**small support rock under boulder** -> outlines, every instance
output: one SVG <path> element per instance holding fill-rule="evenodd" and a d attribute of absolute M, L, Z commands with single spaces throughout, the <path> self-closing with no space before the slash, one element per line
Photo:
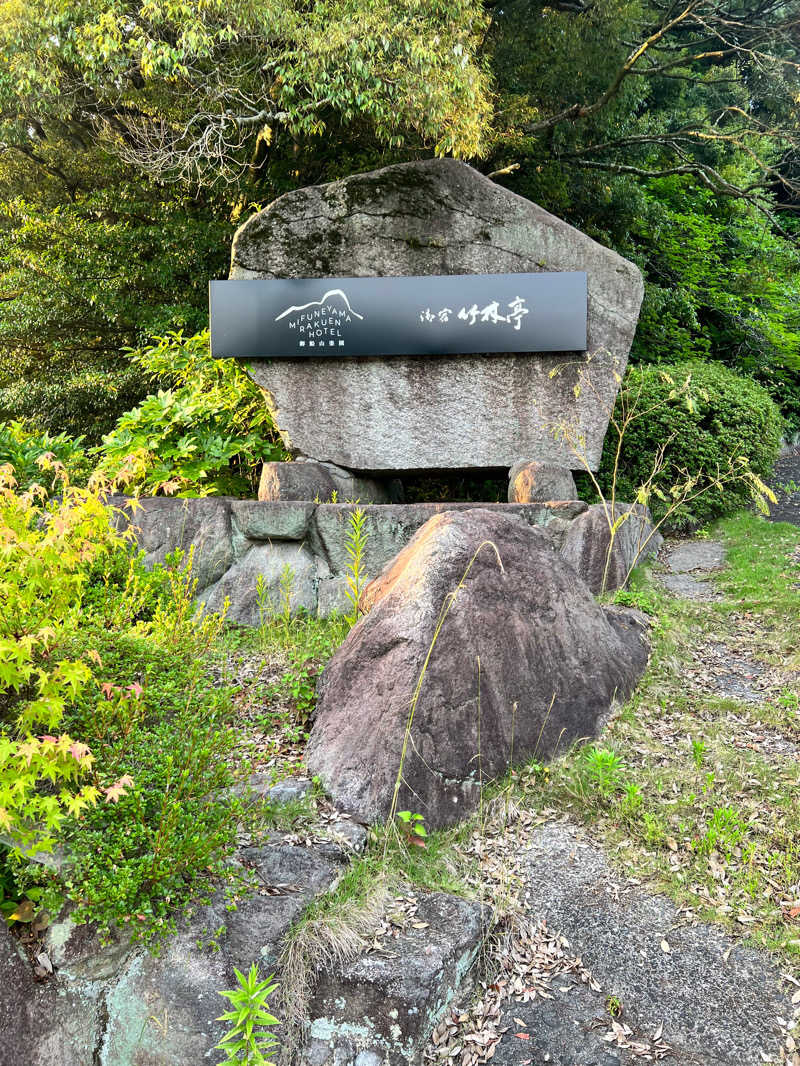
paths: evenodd
<path fill-rule="evenodd" d="M 565 467 L 543 462 L 523 460 L 511 468 L 509 475 L 508 503 L 525 503 L 570 500 L 578 499 L 575 483 L 571 471 Z"/>
<path fill-rule="evenodd" d="M 261 501 L 310 501 L 320 503 L 343 502 L 389 503 L 389 490 L 374 479 L 361 477 L 333 464 L 311 460 L 301 460 L 289 462 L 268 462 L 263 464 L 257 499 Z"/>

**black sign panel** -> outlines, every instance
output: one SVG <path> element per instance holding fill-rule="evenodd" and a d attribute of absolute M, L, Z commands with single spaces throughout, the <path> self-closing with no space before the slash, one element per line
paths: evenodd
<path fill-rule="evenodd" d="M 582 351 L 586 349 L 587 309 L 587 277 L 585 272 L 439 276 L 215 281 L 210 282 L 211 347 L 214 357 L 259 358 L 288 357 L 421 355 L 505 352 Z"/>

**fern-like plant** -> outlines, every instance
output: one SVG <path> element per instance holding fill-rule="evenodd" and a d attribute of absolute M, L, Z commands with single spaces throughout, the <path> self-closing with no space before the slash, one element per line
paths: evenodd
<path fill-rule="evenodd" d="M 347 582 L 346 596 L 352 607 L 352 612 L 348 617 L 350 624 L 354 626 L 358 619 L 360 597 L 366 582 L 366 576 L 364 570 L 364 557 L 369 535 L 366 528 L 366 515 L 361 507 L 356 507 L 349 515 L 349 527 L 346 537 L 345 546 L 349 559 L 346 578 Z"/>
<path fill-rule="evenodd" d="M 216 1046 L 228 1056 L 222 1066 L 272 1066 L 273 1060 L 266 1058 L 264 1052 L 278 1045 L 279 1041 L 271 1031 L 271 1027 L 278 1024 L 278 1020 L 267 1010 L 267 1000 L 277 987 L 272 975 L 260 981 L 257 964 L 253 962 L 246 976 L 236 969 L 237 988 L 230 990 L 225 990 L 218 993 L 230 1001 L 231 1009 L 224 1012 L 218 1019 L 232 1023 L 231 1028 Z"/>

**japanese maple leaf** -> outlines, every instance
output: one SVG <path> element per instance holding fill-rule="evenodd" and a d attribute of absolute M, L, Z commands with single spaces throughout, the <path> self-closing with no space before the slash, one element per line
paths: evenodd
<path fill-rule="evenodd" d="M 35 739 L 32 738 L 27 741 L 18 745 L 16 754 L 26 759 L 28 767 L 30 765 L 32 757 L 39 752 L 39 745 Z"/>
<path fill-rule="evenodd" d="M 69 748 L 69 752 L 76 761 L 80 762 L 90 755 L 90 748 L 84 743 L 75 741 Z"/>
<path fill-rule="evenodd" d="M 106 802 L 118 802 L 121 796 L 127 793 L 127 788 L 133 785 L 133 780 L 131 776 L 126 774 L 111 785 L 103 789 L 106 798 Z"/>

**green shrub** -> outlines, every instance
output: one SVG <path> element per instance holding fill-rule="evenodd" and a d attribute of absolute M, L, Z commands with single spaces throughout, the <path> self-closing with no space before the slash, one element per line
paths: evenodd
<path fill-rule="evenodd" d="M 104 790 L 94 754 L 83 741 L 75 740 L 65 730 L 67 706 L 91 686 L 93 655 L 79 653 L 74 656 L 65 654 L 58 641 L 79 615 L 87 567 L 124 545 L 122 537 L 111 529 L 105 507 L 97 494 L 63 485 L 59 498 L 43 506 L 38 499 L 45 491 L 18 493 L 10 466 L 0 466 L 0 717 L 0 828 L 5 842 L 19 853 L 51 848 L 63 823 L 97 801 Z"/>
<path fill-rule="evenodd" d="M 206 894 L 212 878 L 229 876 L 228 858 L 234 849 L 239 803 L 228 793 L 234 781 L 228 760 L 236 739 L 231 726 L 232 704 L 228 690 L 215 683 L 206 668 L 205 657 L 219 636 L 223 617 L 195 612 L 191 563 L 177 553 L 166 562 L 166 572 L 144 573 L 139 557 L 130 557 L 127 577 L 113 558 L 107 570 L 92 567 L 80 629 L 63 641 L 72 656 L 92 648 L 103 682 L 74 699 L 65 720 L 92 748 L 99 771 L 126 788 L 110 802 L 87 811 L 64 827 L 63 837 L 72 858 L 62 886 L 76 904 L 75 920 L 97 921 L 102 931 L 113 925 L 130 925 L 138 939 L 153 940 L 172 930 L 175 918 L 190 901 Z M 91 594 L 102 588 L 107 595 Z"/>
<path fill-rule="evenodd" d="M 285 457 L 262 393 L 238 363 L 232 359 L 216 360 L 210 356 L 208 331 L 186 337 L 179 332 L 157 339 L 157 345 L 130 354 L 134 362 L 159 382 L 171 381 L 172 387 L 148 396 L 139 406 L 121 416 L 114 430 L 104 437 L 100 452 L 100 470 L 129 489 L 152 495 L 159 493 L 189 496 L 254 494 L 262 462 Z"/>
<path fill-rule="evenodd" d="M 104 484 L 94 478 L 87 489 L 73 488 L 62 477 L 51 500 L 43 487 L 23 493 L 16 486 L 11 466 L 0 465 L 0 904 L 22 899 L 28 909 L 57 909 L 64 895 L 73 901 L 75 920 L 96 920 L 101 930 L 128 923 L 138 938 L 151 940 L 172 929 L 175 916 L 229 870 L 225 862 L 235 847 L 238 804 L 231 796 L 232 704 L 229 693 L 207 671 L 204 660 L 218 637 L 224 618 L 196 613 L 191 566 L 176 556 L 153 574 L 144 572 L 140 556 L 110 524 Z M 57 848 L 59 856 L 48 869 L 33 859 L 33 852 Z"/>
<path fill-rule="evenodd" d="M 0 422 L 0 466 L 9 465 L 13 468 L 13 475 L 19 489 L 24 490 L 35 482 L 51 490 L 57 473 L 62 467 L 70 482 L 79 479 L 88 472 L 88 465 L 80 437 L 73 439 L 64 434 L 53 436 L 46 432 L 34 432 L 20 421 Z"/>
<path fill-rule="evenodd" d="M 731 459 L 746 458 L 750 469 L 761 478 L 770 472 L 778 452 L 784 422 L 778 408 L 764 388 L 716 363 L 693 363 L 630 367 L 615 406 L 615 418 L 626 408 L 638 407 L 640 414 L 628 424 L 622 442 L 615 495 L 619 500 L 634 501 L 640 486 L 648 480 L 663 447 L 663 463 L 654 484 L 668 499 L 652 495 L 648 502 L 657 520 L 665 513 L 671 499 L 669 491 L 673 485 L 699 475 L 698 488 L 712 481 L 719 471 L 728 470 Z M 751 493 L 746 480 L 736 480 L 702 493 L 671 515 L 670 525 L 673 529 L 699 525 L 747 506 Z M 612 424 L 607 434 L 598 478 L 604 492 L 611 492 L 615 448 L 619 439 Z M 688 390 L 680 387 L 689 379 Z"/>
<path fill-rule="evenodd" d="M 0 419 L 25 421 L 49 433 L 82 438 L 89 445 L 96 446 L 124 412 L 140 402 L 147 392 L 146 378 L 140 368 L 123 362 L 123 366 L 103 367 L 86 367 L 76 371 L 56 365 L 49 379 L 30 380 L 20 377 L 0 389 Z"/>

